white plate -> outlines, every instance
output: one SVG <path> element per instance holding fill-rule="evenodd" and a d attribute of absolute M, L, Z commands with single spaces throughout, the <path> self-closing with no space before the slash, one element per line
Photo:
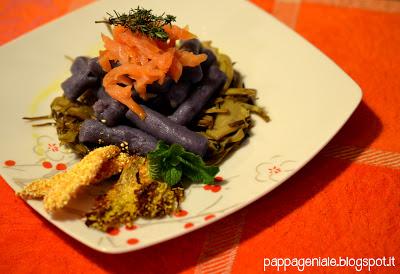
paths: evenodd
<path fill-rule="evenodd" d="M 328 142 L 347 120 L 361 100 L 361 91 L 355 82 L 329 59 L 302 38 L 260 9 L 248 2 L 236 0 L 172 1 L 167 2 L 154 0 L 143 2 L 128 0 L 124 1 L 103 1 L 95 3 L 57 20 L 2 47 L 0 51 L 2 83 L 0 123 L 2 127 L 1 158 L 1 173 L 11 187 L 17 191 L 26 183 L 36 178 L 56 173 L 58 168 L 73 161 L 73 156 L 59 147 L 54 128 L 49 127 L 34 129 L 20 117 L 49 113 L 49 102 L 62 92 L 58 85 L 69 75 L 70 62 L 63 56 L 94 55 L 101 46 L 100 32 L 106 32 L 104 25 L 92 23 L 114 9 L 121 11 L 143 4 L 159 13 L 164 11 L 177 16 L 179 25 L 190 25 L 192 31 L 204 40 L 212 40 L 213 44 L 232 57 L 238 69 L 245 75 L 247 86 L 258 89 L 259 104 L 266 107 L 272 120 L 269 124 L 257 118 L 252 136 L 247 143 L 222 165 L 220 174 L 228 181 L 221 188 L 205 189 L 201 186 L 193 186 L 187 192 L 183 208 L 187 214 L 152 221 L 138 220 L 136 230 L 121 228 L 117 235 L 110 235 L 87 228 L 77 215 L 85 204 L 79 201 L 70 205 L 69 209 L 55 219 L 44 212 L 41 202 L 32 200 L 27 203 L 45 218 L 72 237 L 97 250 L 109 253 L 120 253 L 140 249 L 184 234 L 211 223 L 249 204 L 272 190 L 301 168 Z"/>

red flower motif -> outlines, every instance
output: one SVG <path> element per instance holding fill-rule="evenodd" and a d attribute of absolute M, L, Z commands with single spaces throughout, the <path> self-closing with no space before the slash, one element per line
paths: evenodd
<path fill-rule="evenodd" d="M 215 216 L 214 214 L 210 214 L 206 216 L 205 215 L 204 220 L 207 221 L 216 217 Z"/>
<path fill-rule="evenodd" d="M 119 232 L 119 228 L 111 228 L 107 230 L 107 233 L 112 236 L 114 236 L 118 235 L 120 231 Z"/>
<path fill-rule="evenodd" d="M 52 168 L 52 164 L 50 162 L 46 161 L 44 161 L 43 163 L 42 161 L 42 166 L 47 169 L 48 169 Z"/>
<path fill-rule="evenodd" d="M 186 210 L 181 210 L 177 212 L 173 215 L 176 217 L 183 217 L 189 214 L 188 213 Z"/>
<path fill-rule="evenodd" d="M 184 226 L 185 229 L 188 229 L 194 226 L 194 224 L 190 222 L 188 224 L 187 222 Z"/>
<path fill-rule="evenodd" d="M 55 152 L 59 151 L 59 147 L 55 144 L 54 143 L 52 144 L 48 144 L 49 151 L 50 150 L 52 151 Z"/>
<path fill-rule="evenodd" d="M 204 191 L 205 190 L 211 190 L 212 186 L 213 185 L 207 185 L 209 184 L 203 186 Z"/>
<path fill-rule="evenodd" d="M 13 160 L 6 160 L 4 163 L 4 165 L 9 167 L 14 166 L 15 166 L 16 162 Z"/>
<path fill-rule="evenodd" d="M 279 167 L 275 166 L 271 167 L 273 168 L 268 168 L 269 174 L 277 174 L 281 172 L 281 169 Z"/>
<path fill-rule="evenodd" d="M 221 186 L 219 185 L 213 185 L 211 189 L 212 192 L 219 192 L 221 190 Z"/>
<path fill-rule="evenodd" d="M 219 192 L 221 189 L 222 188 L 221 185 L 204 185 L 203 188 L 205 190 L 209 190 L 213 192 Z"/>
<path fill-rule="evenodd" d="M 136 238 L 131 238 L 127 240 L 127 244 L 132 245 L 139 243 L 139 240 Z"/>
<path fill-rule="evenodd" d="M 59 163 L 56 165 L 56 169 L 61 171 L 62 170 L 66 170 L 67 168 L 67 166 L 63 163 Z"/>
<path fill-rule="evenodd" d="M 126 225 L 125 228 L 127 230 L 134 230 L 138 228 L 136 225 Z"/>

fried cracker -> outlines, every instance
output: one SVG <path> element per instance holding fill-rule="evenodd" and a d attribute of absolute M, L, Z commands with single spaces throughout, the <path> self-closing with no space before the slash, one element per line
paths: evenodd
<path fill-rule="evenodd" d="M 130 162 L 134 159 L 134 156 L 130 156 L 126 153 L 120 153 L 119 155 L 109 160 L 104 163 L 94 179 L 90 184 L 94 184 L 102 181 L 112 176 L 122 172 L 123 168 Z M 55 180 L 45 179 L 40 179 L 32 182 L 24 187 L 22 191 L 18 192 L 17 195 L 24 199 L 43 199 L 47 194 L 52 186 L 57 183 Z"/>
<path fill-rule="evenodd" d="M 53 182 L 49 179 L 39 179 L 30 183 L 24 187 L 21 191 L 17 193 L 18 196 L 24 199 L 43 199 L 44 197 L 48 192 L 54 182 Z"/>
<path fill-rule="evenodd" d="M 46 211 L 53 212 L 65 206 L 71 198 L 75 196 L 80 187 L 89 185 L 94 182 L 98 174 L 104 163 L 116 156 L 120 153 L 120 149 L 116 146 L 104 146 L 106 147 L 101 147 L 92 151 L 87 155 L 78 163 L 69 170 L 65 172 L 57 174 L 50 179 L 52 182 L 52 186 L 44 198 L 44 206 Z"/>
<path fill-rule="evenodd" d="M 120 153 L 119 155 L 111 159 L 103 164 L 103 165 L 97 174 L 92 184 L 100 182 L 112 176 L 122 172 L 123 169 L 138 156 L 129 156 L 129 154 L 125 153 Z"/>

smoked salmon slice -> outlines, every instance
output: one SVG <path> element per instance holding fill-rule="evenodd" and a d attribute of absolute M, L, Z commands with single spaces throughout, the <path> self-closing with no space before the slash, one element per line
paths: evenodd
<path fill-rule="evenodd" d="M 150 38 L 142 33 L 134 32 L 120 25 L 114 27 L 112 33 L 112 38 L 102 34 L 102 38 L 105 49 L 99 52 L 99 63 L 103 70 L 107 72 L 103 79 L 103 85 L 106 91 L 111 97 L 125 105 L 142 119 L 146 118 L 143 109 L 132 98 L 132 88 L 134 88 L 142 99 L 147 100 L 146 86 L 155 82 L 162 83 L 168 74 L 176 83 L 181 76 L 183 67 L 195 67 L 199 65 L 207 59 L 207 54 L 194 54 L 190 52 L 176 49 L 175 45 L 177 40 L 186 40 L 196 37 L 185 28 L 181 28 L 175 25 L 168 25 L 164 26 L 164 30 L 170 36 L 167 42 Z M 111 61 L 119 65 L 115 67 L 111 67 Z"/>

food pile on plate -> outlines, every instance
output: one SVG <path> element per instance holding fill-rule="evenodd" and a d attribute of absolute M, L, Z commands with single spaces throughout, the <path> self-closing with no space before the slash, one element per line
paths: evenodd
<path fill-rule="evenodd" d="M 105 194 L 97 198 L 91 211 L 86 214 L 86 225 L 105 231 L 123 224 L 131 226 L 138 217 L 153 218 L 171 214 L 178 210 L 184 197 L 184 187 L 191 183 L 214 184 L 214 178 L 219 170 L 217 166 L 248 137 L 253 123 L 250 113 L 255 113 L 268 120 L 266 113 L 255 104 L 256 91 L 245 87 L 240 73 L 234 69 L 231 59 L 207 42 L 202 42 L 186 28 L 181 28 L 173 24 L 175 17 L 170 15 L 155 16 L 151 11 L 139 7 L 126 14 L 115 13 L 102 22 L 112 26 L 111 36 L 101 35 L 105 47 L 97 57 L 91 58 L 83 56 L 75 58 L 71 67 L 72 76 L 62 83 L 63 95 L 54 99 L 51 108 L 60 142 L 69 147 L 84 159 L 66 171 L 49 178 L 40 179 L 29 184 L 18 194 L 25 199 L 43 199 L 45 208 L 50 214 L 59 211 L 83 189 L 108 179 L 115 182 Z"/>

